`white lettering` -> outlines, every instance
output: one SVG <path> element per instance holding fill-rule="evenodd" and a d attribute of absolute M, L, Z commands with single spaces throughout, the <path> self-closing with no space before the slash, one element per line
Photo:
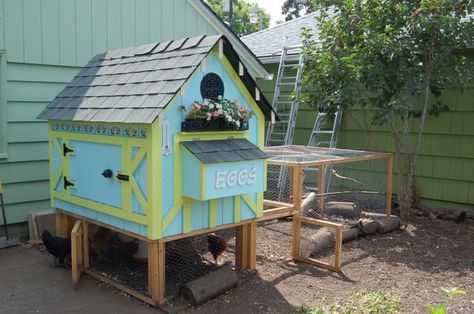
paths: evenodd
<path fill-rule="evenodd" d="M 250 171 L 248 177 L 247 184 L 250 185 L 255 183 L 256 182 L 256 178 L 257 172 L 256 167 L 253 167 Z"/>
<path fill-rule="evenodd" d="M 230 187 L 235 185 L 237 181 L 237 177 L 238 175 L 237 170 L 234 170 L 230 171 L 227 177 L 227 185 Z"/>
<path fill-rule="evenodd" d="M 248 173 L 247 169 L 244 169 L 240 171 L 238 177 L 238 184 L 242 186 L 246 184 L 248 177 Z"/>
<path fill-rule="evenodd" d="M 226 188 L 226 171 L 219 170 L 217 171 L 216 172 L 216 189 Z"/>
<path fill-rule="evenodd" d="M 216 189 L 221 189 L 234 186 L 237 184 L 241 186 L 247 185 L 251 185 L 255 183 L 257 178 L 257 171 L 256 167 L 252 167 L 250 170 L 246 169 L 242 169 L 238 170 L 235 169 L 228 172 L 224 170 L 217 170 L 216 173 L 216 184 L 215 182 Z"/>

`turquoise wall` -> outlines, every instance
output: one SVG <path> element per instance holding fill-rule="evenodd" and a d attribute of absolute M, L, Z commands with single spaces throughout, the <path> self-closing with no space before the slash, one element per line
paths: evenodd
<path fill-rule="evenodd" d="M 183 90 L 183 94 L 176 98 L 175 102 L 167 107 L 164 116 L 164 121 L 170 122 L 170 129 L 169 130 L 171 142 L 173 142 L 174 136 L 181 132 L 181 122 L 185 117 L 185 113 L 179 108 L 182 104 L 187 110 L 196 101 L 202 101 L 200 94 L 200 83 L 204 75 L 210 72 L 218 74 L 224 83 L 224 97 L 232 100 L 236 98 L 241 106 L 249 107 L 245 100 L 244 96 L 220 61 L 217 55 L 214 53 L 207 57 L 204 63 L 206 67 L 201 67 L 185 85 Z M 174 206 L 173 193 L 174 179 L 174 152 L 168 155 L 162 157 L 162 197 L 163 219 L 167 215 Z M 209 201 L 197 201 L 192 204 L 191 230 L 205 229 L 209 227 Z M 234 212 L 235 211 L 233 197 L 225 197 L 217 200 L 217 214 L 216 225 L 220 225 L 233 222 Z M 168 227 L 163 230 L 163 235 L 168 236 L 183 233 L 183 210 L 182 206 L 178 213 Z M 249 120 L 249 140 L 258 146 L 258 121 L 256 115 Z M 241 213 L 240 220 L 255 218 L 255 214 L 245 202 L 241 200 Z M 257 200 L 257 193 L 251 193 L 250 196 L 255 203 Z M 187 177 L 188 181 L 192 177 Z M 195 175 L 192 179 L 196 179 Z"/>
<path fill-rule="evenodd" d="M 49 209 L 48 135 L 46 122 L 37 120 L 36 117 L 48 102 L 52 100 L 92 56 L 106 50 L 140 45 L 142 44 L 205 34 L 212 35 L 217 33 L 194 9 L 186 0 L 0 0 L 0 50 L 5 50 L 6 66 L 0 77 L 6 77 L 6 87 L 1 91 L 6 100 L 0 109 L 0 126 L 4 123 L 6 127 L 4 132 L 0 127 L 0 140 L 6 142 L 6 153 L 9 157 L 0 159 L 0 177 L 4 183 L 7 218 L 10 223 L 26 221 L 27 212 L 45 210 Z"/>

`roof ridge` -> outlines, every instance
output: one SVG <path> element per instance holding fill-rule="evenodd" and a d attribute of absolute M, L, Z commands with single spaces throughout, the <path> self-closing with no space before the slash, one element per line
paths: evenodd
<path fill-rule="evenodd" d="M 252 33 L 241 37 L 242 40 L 256 35 L 270 31 L 272 31 L 278 28 L 283 27 L 290 24 L 313 16 L 317 14 L 319 12 L 315 11 L 317 12 L 312 12 L 300 17 L 281 23 L 269 28 L 261 30 L 257 32 Z"/>

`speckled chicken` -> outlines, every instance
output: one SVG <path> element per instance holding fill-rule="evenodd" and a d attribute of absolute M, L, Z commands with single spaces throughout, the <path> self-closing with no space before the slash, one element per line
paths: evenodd
<path fill-rule="evenodd" d="M 218 236 L 214 233 L 210 233 L 207 237 L 208 241 L 208 249 L 209 251 L 212 255 L 214 259 L 216 264 L 218 264 L 218 257 L 225 251 L 227 247 L 227 243 L 226 240 Z"/>

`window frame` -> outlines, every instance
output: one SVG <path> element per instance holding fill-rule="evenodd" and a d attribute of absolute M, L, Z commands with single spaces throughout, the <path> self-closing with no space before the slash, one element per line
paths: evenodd
<path fill-rule="evenodd" d="M 6 108 L 7 104 L 6 91 L 6 50 L 0 50 L 0 161 L 8 158 L 7 145 L 8 145 L 7 130 L 7 112 Z"/>

